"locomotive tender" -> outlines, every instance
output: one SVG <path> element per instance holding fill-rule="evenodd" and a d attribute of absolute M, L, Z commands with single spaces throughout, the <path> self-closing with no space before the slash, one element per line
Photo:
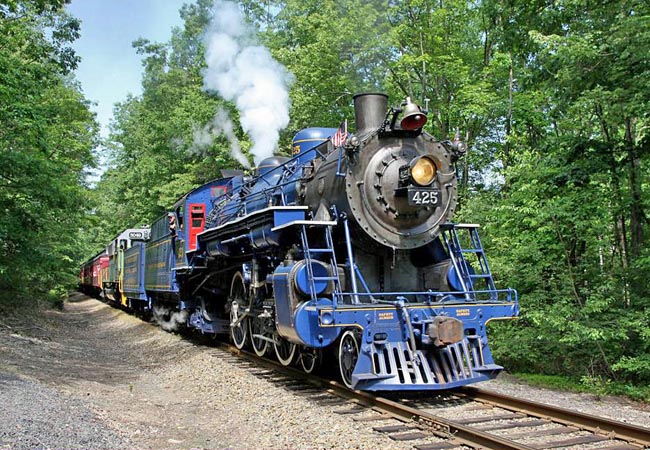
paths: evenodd
<path fill-rule="evenodd" d="M 116 283 L 103 285 L 106 296 L 135 311 L 156 313 L 160 320 L 173 320 L 207 334 L 229 334 L 237 348 L 250 347 L 260 356 L 273 352 L 284 366 L 298 362 L 308 374 L 318 368 L 326 349 L 335 356 L 343 382 L 349 387 L 365 390 L 425 390 L 446 389 L 493 378 L 502 368 L 493 362 L 485 327 L 490 320 L 513 318 L 519 314 L 516 290 L 496 288 L 478 233 L 478 225 L 450 223 L 457 201 L 457 181 L 454 163 L 464 151 L 459 140 L 440 142 L 422 130 L 427 113 L 408 99 L 399 107 L 389 108 L 384 94 L 360 94 L 354 97 L 356 132 L 335 149 L 330 138 L 338 130 L 330 128 L 308 128 L 298 133 L 293 142 L 293 158 L 273 157 L 262 161 L 253 178 L 231 170 L 230 176 L 206 184 L 181 197 L 170 212 L 156 220 L 145 239 L 116 239 L 113 244 L 124 255 L 110 258 Z M 82 269 L 82 286 L 90 279 L 83 277 L 94 264 L 106 264 L 104 252 L 87 262 Z"/>

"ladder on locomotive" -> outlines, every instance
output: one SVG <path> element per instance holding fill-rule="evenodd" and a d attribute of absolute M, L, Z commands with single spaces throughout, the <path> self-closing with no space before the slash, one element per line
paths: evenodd
<path fill-rule="evenodd" d="M 334 249 L 334 244 L 332 234 L 332 226 L 337 222 L 321 222 L 316 221 L 309 223 L 303 223 L 301 226 L 301 240 L 304 259 L 306 264 L 310 290 L 310 296 L 312 301 L 317 300 L 315 282 L 320 281 L 332 282 L 334 285 L 333 295 L 335 304 L 341 299 L 341 283 L 338 272 L 338 266 Z M 314 247 L 310 246 L 308 228 L 322 229 L 324 233 L 324 247 Z M 317 260 L 326 263 L 329 267 L 331 275 L 327 276 L 314 276 L 312 264 L 313 260 Z M 315 255 L 323 255 L 325 260 L 315 258 Z"/>
<path fill-rule="evenodd" d="M 492 274 L 479 237 L 478 231 L 479 225 L 475 224 L 451 224 L 449 223 L 442 226 L 444 239 L 447 247 L 450 251 L 453 263 L 457 272 L 460 276 L 460 281 L 466 292 L 466 298 L 476 297 L 476 292 L 489 293 L 490 300 L 498 300 L 498 295 Z M 463 247 L 463 243 L 459 237 L 457 230 L 466 230 L 468 233 L 465 238 L 467 246 Z M 468 259 L 472 259 L 472 255 L 474 255 L 473 261 L 468 261 Z M 478 264 L 470 264 L 475 261 Z M 473 291 L 473 295 L 468 293 Z"/>

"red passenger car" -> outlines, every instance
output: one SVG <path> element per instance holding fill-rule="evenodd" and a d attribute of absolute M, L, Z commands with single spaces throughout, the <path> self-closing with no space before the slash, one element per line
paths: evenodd
<path fill-rule="evenodd" d="M 103 287 L 104 272 L 107 272 L 109 264 L 109 258 L 104 250 L 102 252 L 84 264 L 81 269 L 80 274 L 80 290 L 88 295 L 99 297 L 102 295 Z"/>

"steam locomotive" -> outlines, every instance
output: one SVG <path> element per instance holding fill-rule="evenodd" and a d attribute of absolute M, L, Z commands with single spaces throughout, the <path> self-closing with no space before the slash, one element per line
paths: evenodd
<path fill-rule="evenodd" d="M 308 128 L 299 132 L 292 141 L 293 157 L 276 156 L 263 160 L 252 177 L 235 170 L 184 195 L 149 228 L 129 229 L 117 236 L 106 249 L 82 265 L 81 286 L 138 313 L 154 315 L 161 323 L 188 327 L 210 335 L 229 335 L 237 348 L 250 348 L 260 356 L 272 354 L 284 365 L 299 364 L 307 374 L 317 370 L 326 353 L 334 356 L 343 382 L 349 387 L 368 391 L 447 389 L 493 378 L 502 368 L 494 363 L 487 340 L 486 325 L 490 320 L 514 318 L 519 314 L 516 290 L 496 288 L 476 225 L 450 223 L 457 203 L 457 178 L 454 164 L 464 151 L 461 141 L 440 141 L 423 131 L 428 113 L 407 98 L 400 106 L 390 107 L 385 94 L 359 94 L 354 97 L 356 131 L 335 147 L 331 139 L 337 128 Z"/>

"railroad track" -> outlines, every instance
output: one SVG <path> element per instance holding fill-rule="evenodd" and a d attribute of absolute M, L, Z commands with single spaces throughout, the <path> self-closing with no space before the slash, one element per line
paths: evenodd
<path fill-rule="evenodd" d="M 236 360 L 250 362 L 259 376 L 280 382 L 293 392 L 318 398 L 320 403 L 341 407 L 333 412 L 348 415 L 357 421 L 369 423 L 376 432 L 387 433 L 392 440 L 411 441 L 416 450 L 438 450 L 460 448 L 522 450 L 591 448 L 601 450 L 633 450 L 650 449 L 650 429 L 612 420 L 471 387 L 443 393 L 415 394 L 393 393 L 376 394 L 350 390 L 338 382 L 306 374 L 301 371 L 255 355 L 224 344 L 224 350 L 236 355 Z"/>

